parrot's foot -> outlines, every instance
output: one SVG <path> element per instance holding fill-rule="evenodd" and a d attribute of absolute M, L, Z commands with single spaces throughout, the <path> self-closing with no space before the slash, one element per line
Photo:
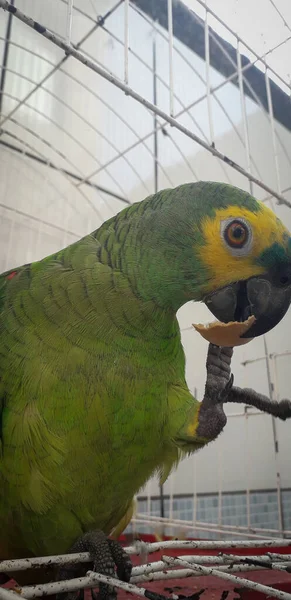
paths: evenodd
<path fill-rule="evenodd" d="M 197 436 L 211 440 L 216 438 L 222 432 L 227 420 L 223 408 L 223 404 L 227 399 L 232 387 L 233 377 L 231 374 L 231 361 L 233 349 L 229 347 L 219 347 L 209 343 L 209 347 L 206 365 L 207 372 L 207 376 L 204 396 L 199 413 L 199 423 L 197 429 Z"/>
<path fill-rule="evenodd" d="M 89 552 L 92 559 L 93 566 L 93 570 L 106 576 L 115 577 L 115 567 L 118 578 L 125 582 L 129 582 L 132 569 L 132 564 L 130 558 L 118 542 L 107 538 L 103 532 L 98 530 L 93 532 L 88 532 L 77 541 L 72 547 L 69 552 L 74 553 L 85 552 Z M 73 565 L 69 564 L 59 570 L 58 577 L 59 580 L 65 580 L 83 576 L 90 568 L 89 564 Z M 93 600 L 114 600 L 117 595 L 115 588 L 103 583 L 99 583 L 99 592 L 97 595 L 91 590 Z M 76 600 L 80 594 L 78 591 L 57 595 L 57 600 Z"/>
<path fill-rule="evenodd" d="M 267 396 L 258 393 L 251 389 L 245 388 L 243 389 L 233 386 L 224 402 L 229 402 L 242 403 L 257 408 L 262 411 L 275 417 L 285 420 L 291 417 L 291 402 L 285 398 L 279 402 L 272 401 Z"/>

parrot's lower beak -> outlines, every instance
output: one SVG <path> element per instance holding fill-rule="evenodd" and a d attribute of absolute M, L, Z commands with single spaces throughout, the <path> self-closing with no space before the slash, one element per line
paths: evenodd
<path fill-rule="evenodd" d="M 276 326 L 284 316 L 288 309 L 291 301 L 291 264 L 287 264 L 271 272 L 254 277 L 244 281 L 239 281 L 228 285 L 216 291 L 204 298 L 206 305 L 216 318 L 225 323 L 232 321 L 245 321 L 250 315 L 254 315 L 256 319 L 255 323 L 240 337 L 251 338 L 256 337 L 266 333 Z"/>

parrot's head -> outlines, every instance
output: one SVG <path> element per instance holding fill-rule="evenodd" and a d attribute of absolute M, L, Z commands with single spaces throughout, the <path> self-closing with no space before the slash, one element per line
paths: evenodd
<path fill-rule="evenodd" d="M 225 323 L 232 321 L 245 321 L 251 314 L 257 318 L 244 337 L 255 337 L 266 333 L 279 323 L 287 311 L 291 301 L 291 239 L 290 234 L 283 224 L 269 208 L 246 192 L 229 185 L 212 182 L 199 182 L 180 186 L 172 191 L 170 200 L 166 198 L 166 189 L 161 195 L 156 207 L 161 206 L 161 216 L 152 221 L 151 234 L 154 238 L 156 229 L 161 231 L 160 249 L 156 253 L 161 265 L 160 273 L 161 287 L 169 285 L 171 267 L 174 274 L 180 291 L 178 303 L 180 305 L 191 299 L 204 302 L 216 318 Z M 171 292 L 174 299 L 176 290 L 173 285 Z"/>
<path fill-rule="evenodd" d="M 198 260 L 203 267 L 204 281 L 200 286 L 200 293 L 204 302 L 216 318 L 225 323 L 232 321 L 244 321 L 251 315 L 256 316 L 256 321 L 243 337 L 255 337 L 266 333 L 279 323 L 287 311 L 291 301 L 291 239 L 290 234 L 283 224 L 269 208 L 246 193 L 231 186 L 211 184 L 206 185 L 216 187 L 216 194 L 213 198 L 213 204 L 207 203 L 205 213 L 196 225 L 199 241 L 195 251 Z"/>

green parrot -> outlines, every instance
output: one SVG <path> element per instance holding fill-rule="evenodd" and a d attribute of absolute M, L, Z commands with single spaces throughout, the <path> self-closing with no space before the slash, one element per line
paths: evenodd
<path fill-rule="evenodd" d="M 3 273 L 0 278 L 0 559 L 25 557 L 84 551 L 90 552 L 95 570 L 112 575 L 116 566 L 118 576 L 129 581 L 131 570 L 131 561 L 116 541 L 107 537 L 125 527 L 131 516 L 133 497 L 156 471 L 164 480 L 182 457 L 201 448 L 218 436 L 227 422 L 223 407 L 224 402 L 247 402 L 283 419 L 291 417 L 291 403 L 287 400 L 276 404 L 252 391 L 234 388 L 231 373 L 232 349 L 209 345 L 205 394 L 202 403 L 192 396 L 185 380 L 185 360 L 176 313 L 188 300 L 203 301 L 220 321 L 244 320 L 252 313 L 257 319 L 245 336 L 251 338 L 266 333 L 283 318 L 291 301 L 291 235 L 273 212 L 246 192 L 229 185 L 213 182 L 197 182 L 162 191 L 126 208 L 83 239 L 42 260 Z M 69 566 L 59 572 L 61 578 L 76 577 L 76 567 Z M 19 572 L 17 582 L 29 580 Z M 35 570 L 30 581 L 36 581 Z"/>

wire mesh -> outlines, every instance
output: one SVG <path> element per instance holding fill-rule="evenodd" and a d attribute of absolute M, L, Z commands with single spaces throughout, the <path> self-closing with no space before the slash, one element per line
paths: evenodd
<path fill-rule="evenodd" d="M 290 80 L 274 59 L 280 51 L 287 53 L 291 39 L 288 15 L 270 0 L 269 4 L 284 28 L 284 33 L 259 53 L 212 8 L 213 3 L 196 0 L 185 4 L 168 0 L 158 3 L 123 0 L 116 2 L 83 2 L 75 0 L 51 0 L 47 4 L 20 0 L 15 4 L 0 0 L 1 16 L 7 15 L 0 24 L 0 41 L 5 51 L 1 69 L 0 97 L 1 201 L 3 236 L 3 271 L 23 259 L 23 247 L 26 262 L 50 253 L 94 229 L 127 204 L 164 187 L 204 178 L 218 179 L 247 189 L 272 207 L 288 224 L 291 195 Z M 235 467 L 247 475 L 245 524 L 235 525 L 226 513 L 224 481 L 240 492 L 234 475 L 229 479 L 225 474 L 225 461 L 229 467 L 227 446 L 235 443 L 234 435 L 218 440 L 216 450 L 205 450 L 205 458 L 195 457 L 186 466 L 194 476 L 188 486 L 191 497 L 190 518 L 179 518 L 178 499 L 181 482 L 179 472 L 172 475 L 165 493 L 169 513 L 163 518 L 151 508 L 158 495 L 156 481 L 146 491 L 146 509 L 135 516 L 133 526 L 155 531 L 161 528 L 171 534 L 251 538 L 258 543 L 265 536 L 291 535 L 291 509 L 288 502 L 282 509 L 280 497 L 289 493 L 288 466 L 281 453 L 275 456 L 270 422 L 256 410 L 229 412 L 229 419 L 239 439 L 244 426 L 246 453 L 237 448 L 240 457 Z M 249 358 L 242 349 L 236 364 L 246 363 L 244 378 L 258 382 L 251 365 L 259 356 L 272 354 L 276 365 L 285 343 L 284 356 L 289 357 L 290 344 L 288 334 L 282 340 L 271 338 L 270 349 L 257 345 Z M 251 497 L 257 493 L 278 493 L 275 522 L 262 526 L 253 519 Z M 266 466 L 257 491 L 254 485 L 256 468 L 252 463 L 253 421 L 269 433 L 260 457 Z M 209 494 L 218 490 L 218 511 L 203 522 L 198 515 L 199 494 Z M 193 329 L 189 325 L 189 312 L 180 320 L 187 358 L 193 361 Z M 195 375 L 190 374 L 191 386 L 202 390 L 204 352 Z M 276 398 L 281 397 L 282 378 L 278 368 L 273 374 Z M 279 426 L 279 444 L 290 450 L 287 432 Z M 24 189 L 16 192 L 13 179 L 17 171 L 25 180 Z M 204 480 L 206 466 L 213 474 L 212 490 Z M 20 230 L 26 241 L 24 245 L 17 244 Z M 267 373 L 256 364 L 266 385 Z M 96 584 L 96 575 L 88 575 L 90 582 Z M 1 591 L 2 597 L 13 592 Z"/>

